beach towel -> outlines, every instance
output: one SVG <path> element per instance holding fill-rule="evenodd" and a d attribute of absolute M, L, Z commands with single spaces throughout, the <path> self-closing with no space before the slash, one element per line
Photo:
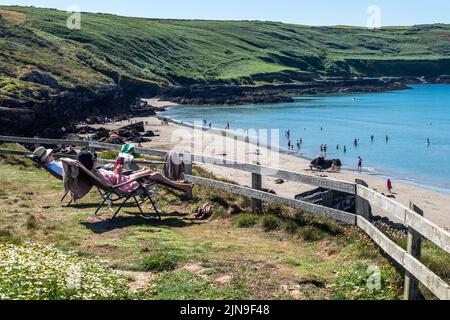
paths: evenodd
<path fill-rule="evenodd" d="M 76 167 L 69 164 L 77 162 L 71 159 L 65 159 L 62 161 L 63 167 L 63 179 L 65 191 L 69 191 L 71 194 L 74 201 L 81 199 L 89 193 L 93 186 L 87 179 L 84 179 L 82 174 L 80 174 L 80 170 Z"/>

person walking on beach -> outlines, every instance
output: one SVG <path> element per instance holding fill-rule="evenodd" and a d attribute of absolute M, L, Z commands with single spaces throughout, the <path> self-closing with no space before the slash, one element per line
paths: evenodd
<path fill-rule="evenodd" d="M 327 154 L 327 152 L 328 148 L 326 144 L 324 146 L 324 151 L 325 157 Z"/>
<path fill-rule="evenodd" d="M 358 172 L 361 173 L 362 171 L 363 161 L 361 157 L 358 157 Z"/>
<path fill-rule="evenodd" d="M 324 147 L 322 143 L 320 146 L 320 152 L 322 156 L 324 152 Z"/>
<path fill-rule="evenodd" d="M 298 153 L 300 153 L 301 147 L 300 140 L 297 140 L 297 149 Z"/>
<path fill-rule="evenodd" d="M 227 123 L 226 130 L 229 130 L 230 129 L 230 125 L 228 121 Z"/>
<path fill-rule="evenodd" d="M 212 129 L 212 123 L 210 121 L 209 125 L 209 129 Z"/>
<path fill-rule="evenodd" d="M 374 135 L 371 135 L 371 142 L 374 143 Z"/>
<path fill-rule="evenodd" d="M 390 136 L 386 135 L 386 143 L 390 142 L 389 141 L 389 137 Z"/>
<path fill-rule="evenodd" d="M 290 152 L 291 148 L 291 141 L 289 138 L 288 143 L 288 149 Z"/>
<path fill-rule="evenodd" d="M 393 193 L 392 192 L 393 187 L 391 179 L 388 179 L 387 182 L 387 188 L 389 192 L 389 193 Z"/>
<path fill-rule="evenodd" d="M 354 142 L 354 146 L 357 147 L 358 145 L 358 141 L 355 137 Z"/>
<path fill-rule="evenodd" d="M 427 142 L 429 148 L 431 144 L 431 142 L 429 138 L 428 137 Z"/>
<path fill-rule="evenodd" d="M 348 153 L 347 152 L 347 149 L 345 145 L 344 144 L 343 150 L 344 148 L 344 154 Z"/>

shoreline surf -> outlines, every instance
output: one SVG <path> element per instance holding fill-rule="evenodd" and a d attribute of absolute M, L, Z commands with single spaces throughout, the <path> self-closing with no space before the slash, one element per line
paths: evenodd
<path fill-rule="evenodd" d="M 432 191 L 436 191 L 450 195 L 450 188 L 431 182 L 421 181 L 415 178 L 408 178 L 400 176 L 395 173 L 385 171 L 378 169 L 363 167 L 363 175 L 371 176 L 382 177 L 386 179 L 393 178 L 400 182 L 406 183 L 411 185 L 428 189 Z M 174 124 L 192 129 L 195 129 L 194 124 L 166 116 L 162 113 L 158 113 L 158 118 L 166 118 L 170 122 Z M 298 158 L 309 161 L 313 161 L 314 157 L 303 155 L 296 155 L 284 148 L 280 147 L 278 149 L 280 153 L 296 158 Z M 235 130 L 231 130 L 227 132 L 223 129 L 212 127 L 211 130 L 203 130 L 206 132 L 211 134 L 222 135 L 226 133 L 230 133 L 234 135 L 238 135 L 240 133 Z M 352 169 L 349 165 L 345 165 L 341 168 L 344 170 L 356 173 L 357 171 L 356 169 Z M 251 144 L 258 146 L 255 142 L 250 140 Z M 245 136 L 242 135 L 241 138 L 245 140 Z M 262 145 L 258 145 L 261 147 L 267 147 Z M 180 105 L 176 106 L 171 107 L 180 107 Z"/>

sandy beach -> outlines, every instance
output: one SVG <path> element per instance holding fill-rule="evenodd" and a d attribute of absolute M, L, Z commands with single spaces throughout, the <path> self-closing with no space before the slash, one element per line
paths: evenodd
<path fill-rule="evenodd" d="M 367 182 L 370 188 L 387 194 L 386 181 L 383 177 L 350 171 L 332 172 L 311 172 L 308 160 L 291 155 L 260 148 L 259 156 L 255 145 L 235 140 L 231 137 L 223 137 L 219 135 L 174 124 L 163 125 L 159 119 L 155 117 L 149 118 L 136 118 L 132 121 L 146 121 L 146 130 L 154 130 L 160 136 L 152 138 L 152 142 L 144 143 L 142 147 L 166 150 L 176 149 L 182 151 L 188 150 L 195 154 L 199 154 L 243 162 L 253 163 L 257 162 L 265 166 L 352 182 L 356 179 L 361 179 Z M 446 229 L 450 229 L 450 194 L 443 193 L 413 185 L 393 181 L 394 187 L 394 195 L 397 201 L 407 206 L 412 202 L 424 210 L 426 218 Z M 263 187 L 274 190 L 277 194 L 288 197 L 293 197 L 303 192 L 314 189 L 316 187 L 288 181 L 280 185 L 275 183 L 275 178 L 263 177 Z M 201 166 L 219 178 L 225 178 L 245 186 L 251 185 L 251 174 L 237 170 L 229 169 L 213 165 L 201 164 Z M 386 216 L 397 222 L 392 216 L 378 208 L 374 207 L 373 211 L 374 215 Z M 105 127 L 114 129 L 127 124 L 125 120 L 123 123 L 110 124 Z M 163 106 L 174 105 L 156 100 L 152 102 Z"/>

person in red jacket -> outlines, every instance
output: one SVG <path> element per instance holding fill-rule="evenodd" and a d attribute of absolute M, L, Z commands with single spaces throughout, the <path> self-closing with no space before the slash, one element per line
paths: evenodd
<path fill-rule="evenodd" d="M 390 194 L 391 192 L 392 194 L 393 185 L 392 187 L 392 182 L 389 178 L 387 181 L 387 188 Z"/>

